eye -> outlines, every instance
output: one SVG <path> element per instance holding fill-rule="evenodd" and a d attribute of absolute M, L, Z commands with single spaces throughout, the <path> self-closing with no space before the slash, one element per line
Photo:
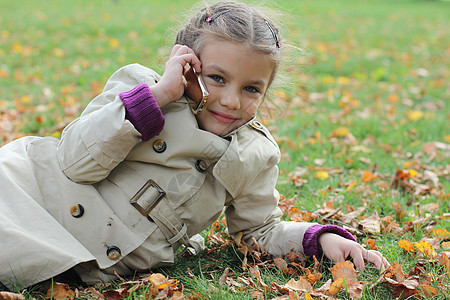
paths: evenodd
<path fill-rule="evenodd" d="M 224 79 L 221 76 L 217 75 L 211 75 L 207 76 L 209 77 L 213 80 L 218 83 L 224 83 Z"/>
<path fill-rule="evenodd" d="M 246 91 L 252 93 L 260 93 L 260 90 L 257 88 L 253 86 L 247 86 L 243 89 Z"/>

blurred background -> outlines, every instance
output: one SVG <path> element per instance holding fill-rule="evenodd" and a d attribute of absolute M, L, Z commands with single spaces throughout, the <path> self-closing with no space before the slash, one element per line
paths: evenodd
<path fill-rule="evenodd" d="M 102 90 L 105 82 L 114 71 L 127 64 L 138 62 L 162 73 L 176 33 L 192 6 L 200 2 L 191 0 L 169 1 L 150 0 L 144 1 L 99 0 L 93 1 L 19 1 L 1 0 L 0 8 L 0 145 L 22 135 L 34 134 L 59 136 L 60 130 L 81 112 L 87 103 Z M 382 0 L 376 1 L 326 0 L 285 0 L 261 3 L 279 12 L 281 16 L 273 15 L 282 25 L 282 32 L 285 38 L 286 62 L 282 74 L 286 75 L 275 86 L 275 97 L 280 101 L 289 101 L 296 97 L 324 97 L 322 93 L 330 90 L 330 85 L 347 84 L 352 80 L 365 89 L 362 97 L 366 97 L 368 86 L 380 90 L 379 82 L 389 82 L 395 84 L 412 84 L 397 94 L 399 98 L 426 95 L 437 101 L 448 100 L 449 34 L 450 3 L 443 1 L 409 0 Z M 348 99 L 360 99 L 361 95 L 356 92 Z M 301 51 L 287 45 L 299 47 Z"/>

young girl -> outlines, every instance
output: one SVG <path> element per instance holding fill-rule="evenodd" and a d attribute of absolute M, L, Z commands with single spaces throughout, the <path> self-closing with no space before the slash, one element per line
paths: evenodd
<path fill-rule="evenodd" d="M 121 276 L 174 262 L 174 250 L 183 245 L 199 251 L 204 247 L 199 233 L 213 223 L 224 209 L 229 233 L 233 237 L 240 232 L 247 243 L 255 240 L 270 253 L 277 256 L 296 249 L 308 256 L 326 257 L 336 262 L 352 257 L 359 268 L 364 270 L 364 261 L 373 263 L 381 270 L 390 265 L 379 252 L 365 249 L 357 243 L 351 234 L 338 226 L 280 221 L 281 213 L 277 206 L 279 195 L 275 188 L 280 157 L 279 148 L 267 129 L 255 119 L 256 112 L 273 80 L 280 62 L 282 46 L 277 27 L 265 16 L 245 4 L 237 2 L 218 2 L 199 11 L 179 33 L 162 77 L 146 67 L 135 64 L 120 69 L 109 79 L 103 92 L 90 103 L 80 117 L 66 127 L 60 141 L 54 138 L 26 137 L 10 143 L 0 149 L 0 236 L 3 244 L 0 250 L 0 281 L 11 289 L 15 285 L 26 286 L 45 280 L 72 268 L 85 280 L 107 280 L 113 269 Z M 209 97 L 203 110 L 191 110 L 192 100 L 185 96 L 186 84 L 183 75 L 188 65 L 200 75 Z"/>

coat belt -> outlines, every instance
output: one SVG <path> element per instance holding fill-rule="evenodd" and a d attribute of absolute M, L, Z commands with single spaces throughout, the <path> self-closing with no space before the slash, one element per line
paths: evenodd
<path fill-rule="evenodd" d="M 132 168 L 125 163 L 122 163 L 117 172 L 112 172 L 110 176 L 115 183 L 126 182 L 128 186 L 121 188 L 124 193 L 130 197 L 130 204 L 151 221 L 155 223 L 176 252 L 181 245 L 194 248 L 197 253 L 202 250 L 202 246 L 196 243 L 192 243 L 187 233 L 187 226 L 179 217 L 166 197 L 166 193 L 156 182 L 151 179 L 146 180 Z M 137 191 L 135 194 L 128 191 Z"/>

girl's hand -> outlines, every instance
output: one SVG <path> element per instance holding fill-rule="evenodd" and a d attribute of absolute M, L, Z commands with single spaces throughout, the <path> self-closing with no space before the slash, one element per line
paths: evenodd
<path fill-rule="evenodd" d="M 368 250 L 358 243 L 333 233 L 324 233 L 319 236 L 318 241 L 325 256 L 334 262 L 344 261 L 348 256 L 352 257 L 355 264 L 358 269 L 363 273 L 365 265 L 364 261 L 374 264 L 377 268 L 381 272 L 390 265 L 384 256 L 380 252 L 373 250 Z"/>
<path fill-rule="evenodd" d="M 166 63 L 166 67 L 163 75 L 159 82 L 152 86 L 150 88 L 154 97 L 158 99 L 157 103 L 161 108 L 170 102 L 178 100 L 184 93 L 185 86 L 183 82 L 182 77 L 185 65 L 189 63 L 195 70 L 197 72 L 201 72 L 201 62 L 192 49 L 183 45 L 175 45 L 173 48 L 169 59 Z"/>

